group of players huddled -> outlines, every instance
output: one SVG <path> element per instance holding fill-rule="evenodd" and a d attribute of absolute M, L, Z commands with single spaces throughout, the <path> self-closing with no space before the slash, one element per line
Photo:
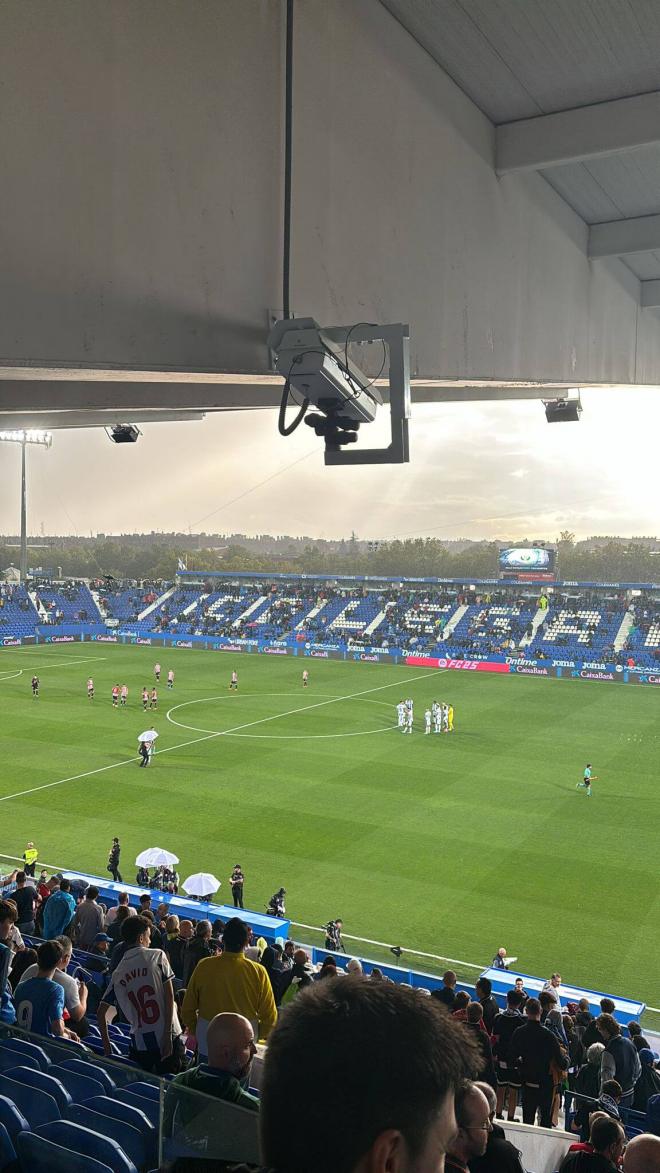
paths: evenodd
<path fill-rule="evenodd" d="M 454 709 L 452 705 L 444 702 L 433 701 L 430 707 L 427 707 L 424 713 L 424 732 L 426 736 L 432 733 L 450 733 L 454 731 Z M 414 706 L 412 697 L 398 702 L 397 707 L 397 720 L 398 728 L 404 733 L 412 733 L 414 726 Z"/>

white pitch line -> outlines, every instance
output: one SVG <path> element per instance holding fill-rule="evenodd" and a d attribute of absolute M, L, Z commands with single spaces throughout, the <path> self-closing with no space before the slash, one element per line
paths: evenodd
<path fill-rule="evenodd" d="M 249 722 L 223 731 L 212 733 L 157 751 L 157 756 L 169 752 L 229 734 L 257 725 L 299 712 L 338 702 L 352 699 L 388 688 L 397 687 L 427 677 L 431 671 L 435 674 L 439 670 L 429 670 L 429 672 L 399 681 L 396 681 L 357 693 L 338 697 L 309 706 L 303 706 L 285 713 L 279 714 Z M 0 802 L 9 801 L 72 781 L 78 780 L 135 762 L 137 754 L 130 758 L 89 771 L 8 795 L 0 796 Z"/>

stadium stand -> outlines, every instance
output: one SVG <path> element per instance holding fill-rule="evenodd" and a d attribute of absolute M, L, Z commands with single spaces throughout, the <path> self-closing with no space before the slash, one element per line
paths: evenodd
<path fill-rule="evenodd" d="M 130 1058 L 130 1027 L 121 1014 L 108 1026 L 111 1055 L 105 1054 L 94 1010 L 89 1012 L 90 1034 L 82 1044 L 41 1035 L 35 1036 L 7 1022 L 0 1030 L 0 1171 L 18 1159 L 20 1170 L 60 1169 L 88 1171 L 106 1167 L 120 1173 L 147 1173 L 155 1167 L 163 1122 L 161 1096 L 198 1098 L 198 1107 L 172 1112 L 162 1140 L 168 1160 L 197 1155 L 201 1138 L 207 1155 L 223 1161 L 253 1161 L 257 1159 L 256 1116 L 232 1104 L 217 1104 L 203 1093 L 163 1082 L 146 1074 Z M 505 1122 L 506 1135 L 523 1154 L 528 1173 L 553 1173 L 570 1143 L 580 1137 L 580 1103 L 593 1104 L 579 1090 L 578 1074 L 587 1059 L 581 1036 L 589 1023 L 592 1031 L 599 1011 L 613 1011 L 623 1024 L 643 1012 L 644 1006 L 563 985 L 559 990 L 569 1042 L 565 1112 L 566 1132 L 545 1130 L 533 1123 Z M 287 1013 L 291 992 L 295 991 L 294 1006 L 302 988 L 327 984 L 329 958 L 334 961 L 329 973 L 343 974 L 349 964 L 349 957 L 298 946 L 290 961 L 274 938 L 265 953 L 255 952 L 266 972 L 277 1004 Z M 423 1004 L 430 990 L 437 993 L 447 985 L 437 978 L 387 966 L 378 967 L 366 959 L 348 969 L 359 974 L 352 979 L 367 988 L 377 983 L 382 990 L 426 985 L 425 989 L 406 991 L 413 1005 Z M 473 1005 L 487 1002 L 492 993 L 501 1010 L 517 976 L 505 970 L 484 970 L 476 989 L 459 982 L 453 987 L 456 992 L 466 991 Z M 615 1107 L 629 1137 L 645 1132 L 660 1135 L 655 1097 L 650 1098 L 643 1113 Z M 74 945 L 68 973 L 82 976 L 102 994 L 109 975 L 91 966 L 97 959 Z M 252 1066 L 250 1085 L 253 1096 L 268 1097 L 268 1051 L 260 1048 Z M 160 905 L 152 928 L 152 945 L 171 952 L 175 938 L 166 932 L 166 907 Z M 121 890 L 128 890 L 134 904 L 141 890 L 87 876 L 98 885 L 107 912 Z M 178 899 L 180 915 L 195 919 L 207 910 L 194 902 Z M 525 989 L 533 997 L 545 983 L 525 976 Z M 189 1034 L 185 1065 L 194 1064 L 194 1036 Z M 466 1055 L 471 1054 L 468 1028 L 460 1025 L 458 1038 L 465 1038 Z M 39 938 L 26 937 L 26 944 L 39 945 Z M 446 1004 L 439 1013 L 441 1020 L 452 1007 Z M 11 900 L 11 883 L 2 893 Z M 556 1112 L 564 1092 L 558 1091 Z M 584 1010 L 583 996 L 593 1013 Z M 223 908 L 225 919 L 234 912 Z M 453 1017 L 461 1024 L 461 1011 Z M 493 1041 L 498 1038 L 495 1019 Z M 247 911 L 250 922 L 257 915 Z"/>

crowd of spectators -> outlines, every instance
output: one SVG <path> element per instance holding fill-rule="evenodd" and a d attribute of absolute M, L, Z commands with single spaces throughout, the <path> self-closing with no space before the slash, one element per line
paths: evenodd
<path fill-rule="evenodd" d="M 108 1056 L 112 1048 L 107 1024 L 116 1013 L 131 1031 L 130 1058 L 147 1072 L 175 1075 L 166 1120 L 178 1087 L 201 1091 L 259 1113 L 264 1157 L 280 1173 L 301 1173 L 331 1118 L 335 1143 L 314 1170 L 436 1169 L 438 1154 L 447 1152 L 446 1169 L 471 1173 L 521 1173 L 520 1158 L 496 1120 L 505 1114 L 513 1121 L 520 1100 L 523 1122 L 556 1127 L 562 1097 L 570 1090 L 579 1100 L 572 1126 L 577 1136 L 561 1167 L 561 1173 L 582 1170 L 585 1154 L 603 1159 L 584 1165 L 594 1172 L 618 1168 L 623 1149 L 625 1108 L 645 1112 L 650 1099 L 660 1094 L 660 1070 L 639 1022 L 622 1029 L 613 1014 L 615 1004 L 603 997 L 597 1018 L 586 1000 L 561 1007 L 561 976 L 553 973 L 538 997 L 530 996 L 520 978 L 500 1008 L 487 977 L 479 978 L 473 991 L 458 988 L 456 973 L 448 970 L 433 994 L 389 981 L 377 967 L 367 975 L 356 958 L 343 969 L 334 955 L 313 966 L 307 950 L 291 941 L 255 939 L 247 922 L 237 916 L 223 924 L 174 916 L 165 903 L 152 907 L 157 895 L 144 892 L 137 911 L 122 893 L 116 906 L 106 910 L 94 885 L 72 892 L 71 882 L 59 875 L 33 877 L 14 873 L 11 896 L 0 900 L 0 1022 L 28 1024 L 34 1033 L 84 1040 L 94 1014 Z M 154 992 L 149 1032 L 130 986 L 131 976 L 147 973 Z M 652 1162 L 643 1166 L 626 1157 L 625 1170 L 656 1170 L 660 1145 L 641 1140 L 627 1151 Z M 258 1041 L 267 1042 L 261 1100 L 250 1091 L 250 1070 Z M 85 968 L 95 970 L 96 981 L 78 980 L 68 972 L 73 948 L 87 950 Z M 178 1124 L 195 1132 L 195 1108 L 192 1101 Z M 420 1164 L 394 1163 L 396 1153 Z M 44 939 L 26 948 L 23 935 Z"/>

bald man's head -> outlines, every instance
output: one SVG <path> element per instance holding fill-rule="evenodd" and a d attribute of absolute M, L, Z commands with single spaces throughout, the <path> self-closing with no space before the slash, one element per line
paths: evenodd
<path fill-rule="evenodd" d="M 246 1079 L 249 1075 L 253 1057 L 256 1052 L 253 1029 L 248 1019 L 240 1015 L 232 1013 L 220 1013 L 213 1018 L 209 1024 L 207 1032 L 207 1053 L 209 1066 L 229 1073 L 239 1080 Z"/>
<path fill-rule="evenodd" d="M 660 1137 L 649 1134 L 642 1134 L 633 1138 L 627 1145 L 624 1160 L 624 1173 L 660 1173 Z"/>

